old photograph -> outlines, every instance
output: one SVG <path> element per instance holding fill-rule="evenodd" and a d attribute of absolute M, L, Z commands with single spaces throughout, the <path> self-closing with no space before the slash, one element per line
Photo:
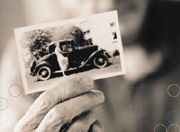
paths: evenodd
<path fill-rule="evenodd" d="M 109 12 L 96 14 L 86 17 L 60 21 L 51 22 L 49 23 L 14 29 L 15 33 L 16 41 L 21 69 L 22 77 L 24 86 L 24 90 L 26 94 L 42 91 L 55 85 L 57 81 L 62 81 L 66 77 L 74 76 L 78 75 L 85 74 L 89 76 L 94 79 L 100 79 L 120 75 L 125 74 L 125 69 L 123 52 L 119 27 L 117 11 L 113 11 Z"/>

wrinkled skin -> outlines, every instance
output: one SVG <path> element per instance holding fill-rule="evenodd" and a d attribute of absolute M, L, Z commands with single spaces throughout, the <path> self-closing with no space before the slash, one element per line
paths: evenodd
<path fill-rule="evenodd" d="M 97 119 L 96 115 L 91 110 L 99 105 L 104 102 L 104 97 L 103 93 L 97 90 L 93 90 L 94 83 L 92 79 L 88 77 L 84 77 L 68 78 L 68 76 L 63 84 L 58 84 L 52 88 L 49 89 L 40 95 L 32 105 L 26 113 L 24 117 L 19 121 L 15 127 L 15 132 L 35 132 L 33 131 L 40 132 L 51 132 L 49 131 L 57 132 L 61 131 L 74 132 L 103 132 L 103 128 L 101 127 L 100 123 Z"/>

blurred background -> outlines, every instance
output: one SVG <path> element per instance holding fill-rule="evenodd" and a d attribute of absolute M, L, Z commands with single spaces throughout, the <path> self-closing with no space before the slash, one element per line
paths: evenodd
<path fill-rule="evenodd" d="M 120 101 L 122 104 L 117 106 L 118 102 L 108 105 L 109 106 L 115 105 L 116 110 L 112 112 L 118 111 L 117 122 L 111 122 L 122 128 L 113 128 L 114 132 L 120 131 L 125 132 L 135 132 L 140 131 L 141 126 L 144 124 L 150 124 L 154 127 L 158 124 L 163 124 L 168 127 L 172 124 L 167 119 L 168 112 L 175 110 L 180 111 L 179 103 L 180 97 L 175 98 L 171 97 L 167 94 L 167 89 L 169 85 L 174 84 L 180 85 L 180 75 L 179 77 L 180 69 L 180 12 L 180 0 L 58 0 L 54 1 L 48 0 L 36 0 L 26 1 L 20 0 L 16 1 L 2 0 L 0 2 L 0 49 L 1 65 L 5 64 L 6 57 L 12 54 L 16 48 L 13 29 L 15 28 L 37 24 L 83 16 L 95 13 L 99 13 L 114 10 L 118 10 L 119 17 L 119 21 L 124 49 L 126 66 L 128 73 L 124 77 L 127 81 L 129 85 L 124 89 L 118 90 L 122 93 L 118 95 L 120 100 L 126 95 L 130 98 Z M 169 117 L 175 124 L 179 125 L 180 115 Z M 176 88 L 171 91 L 171 95 L 177 95 L 179 89 Z M 107 98 L 107 102 L 111 99 L 116 98 L 112 92 L 112 96 Z M 143 132 L 151 132 L 152 130 L 148 126 L 147 130 L 143 130 Z M 113 81 L 107 79 L 106 82 L 111 86 Z M 128 106 L 128 114 L 125 108 L 128 103 L 131 107 Z M 126 121 L 118 121 L 123 115 L 127 115 L 121 119 Z M 128 118 L 128 122 L 131 127 L 127 126 L 126 117 Z M 175 132 L 179 130 L 175 128 L 170 130 Z M 4 74 L 1 74 L 1 79 L 3 82 Z M 2 66 L 0 73 L 4 71 Z M 102 91 L 107 95 L 108 89 L 107 91 Z M 111 131 L 113 130 L 107 127 L 107 130 Z M 118 86 L 115 82 L 114 83 L 114 87 Z M 162 128 L 164 130 L 158 130 L 161 132 L 166 131 Z M 124 112 L 120 112 L 120 110 L 124 110 Z M 108 125 L 106 121 L 103 122 Z M 107 113 L 112 111 L 108 110 Z"/>

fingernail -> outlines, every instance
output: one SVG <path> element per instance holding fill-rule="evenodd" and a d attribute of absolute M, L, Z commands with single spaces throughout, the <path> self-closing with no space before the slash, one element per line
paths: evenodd
<path fill-rule="evenodd" d="M 80 84 L 84 85 L 85 87 L 92 88 L 94 87 L 94 82 L 90 77 L 86 76 L 82 77 L 80 80 Z"/>

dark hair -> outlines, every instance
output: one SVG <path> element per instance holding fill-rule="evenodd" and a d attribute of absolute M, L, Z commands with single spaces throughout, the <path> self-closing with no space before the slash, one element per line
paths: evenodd
<path fill-rule="evenodd" d="M 144 23 L 142 27 L 141 33 L 139 35 L 139 41 L 140 41 L 142 45 L 148 51 L 146 52 L 151 52 L 156 50 L 161 51 L 164 59 L 163 62 L 165 66 L 164 68 L 171 68 L 171 66 L 174 66 L 175 62 L 177 65 L 177 59 L 179 55 L 180 43 L 180 14 L 179 16 L 180 8 L 180 2 L 176 1 L 164 1 L 152 0 L 150 3 Z"/>
<path fill-rule="evenodd" d="M 178 39 L 180 35 L 180 14 L 179 16 L 180 8 L 180 2 L 174 1 L 164 1 L 152 0 L 150 3 L 144 23 L 142 27 L 142 30 L 139 36 L 139 40 L 143 43 L 143 45 L 148 51 L 152 51 L 158 49 L 163 49 L 163 47 L 168 47 L 168 49 L 173 49 L 173 51 L 179 48 L 179 44 L 180 40 Z"/>

